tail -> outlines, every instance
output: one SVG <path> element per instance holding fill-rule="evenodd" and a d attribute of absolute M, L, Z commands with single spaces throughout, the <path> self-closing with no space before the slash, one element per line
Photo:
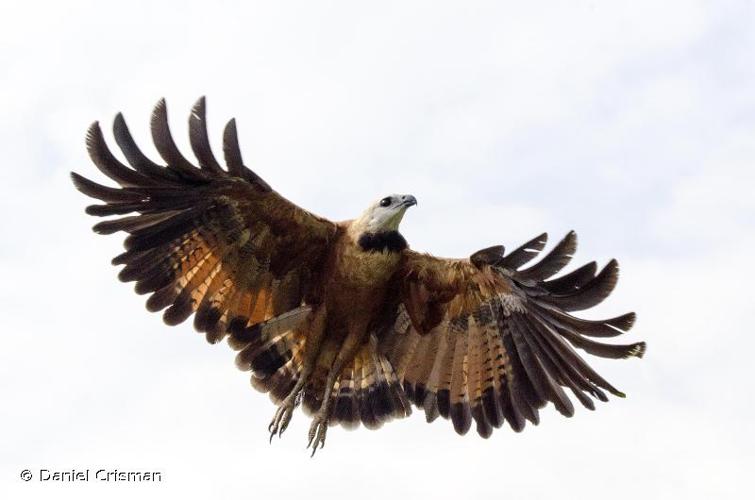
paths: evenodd
<path fill-rule="evenodd" d="M 374 340 L 363 345 L 350 363 L 343 368 L 334 385 L 328 420 L 330 424 L 340 424 L 349 429 L 357 428 L 361 422 L 368 429 L 376 429 L 394 418 L 402 418 L 411 415 L 411 407 L 401 387 L 400 382 L 392 366 L 386 357 L 378 352 Z M 327 373 L 328 359 L 321 357 L 322 362 L 318 362 L 311 381 L 306 385 L 303 400 L 305 412 L 316 413 L 321 407 Z M 326 347 L 323 352 L 332 351 Z"/>

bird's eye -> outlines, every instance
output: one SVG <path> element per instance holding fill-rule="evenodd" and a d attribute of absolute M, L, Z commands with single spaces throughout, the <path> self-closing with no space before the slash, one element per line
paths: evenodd
<path fill-rule="evenodd" d="M 392 202 L 392 198 L 391 197 L 387 197 L 383 199 L 382 199 L 379 204 L 382 207 L 386 207 L 390 206 Z"/>

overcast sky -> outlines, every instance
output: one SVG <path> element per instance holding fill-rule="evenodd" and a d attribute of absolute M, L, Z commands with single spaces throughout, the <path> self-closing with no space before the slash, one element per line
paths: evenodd
<path fill-rule="evenodd" d="M 0 62 L 2 181 L 0 185 L 0 326 L 0 494 L 5 498 L 216 498 L 544 498 L 745 498 L 750 493 L 755 445 L 752 367 L 755 221 L 755 3 L 739 1 L 525 2 L 103 2 L 65 1 L 6 5 L 0 20 Z M 143 299 L 117 280 L 108 260 L 120 251 L 121 237 L 96 237 L 82 208 L 88 203 L 69 183 L 71 169 L 103 181 L 85 154 L 84 133 L 91 121 L 101 120 L 108 134 L 113 115 L 122 110 L 142 149 L 157 158 L 147 131 L 153 103 L 165 96 L 176 141 L 188 152 L 186 117 L 198 96 L 207 95 L 211 139 L 218 152 L 224 121 L 236 116 L 244 160 L 281 193 L 314 212 L 336 220 L 354 217 L 373 199 L 395 192 L 415 194 L 420 203 L 405 218 L 401 229 L 413 248 L 443 256 L 463 256 L 498 242 L 511 248 L 545 230 L 556 240 L 572 228 L 581 236 L 575 264 L 618 257 L 623 273 L 614 295 L 588 317 L 638 311 L 637 327 L 624 338 L 649 342 L 645 360 L 592 360 L 595 367 L 629 396 L 564 419 L 551 407 L 542 411 L 542 423 L 519 434 L 501 428 L 488 440 L 456 436 L 448 421 L 426 424 L 420 412 L 375 431 L 330 429 L 326 448 L 312 461 L 304 450 L 309 420 L 298 411 L 283 439 L 268 445 L 266 427 L 275 410 L 266 396 L 254 391 L 226 345 L 209 346 L 189 323 L 171 329 L 143 308 Z M 20 471 L 45 469 L 159 470 L 164 476 L 161 484 L 56 484 L 21 481 Z"/>

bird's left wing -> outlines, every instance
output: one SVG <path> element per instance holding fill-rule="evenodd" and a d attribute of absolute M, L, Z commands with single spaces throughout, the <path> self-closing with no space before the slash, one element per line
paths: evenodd
<path fill-rule="evenodd" d="M 98 124 L 93 124 L 87 136 L 87 147 L 94 163 L 104 174 L 119 184 L 119 188 L 104 186 L 72 173 L 74 184 L 83 193 L 105 203 L 87 207 L 87 213 L 98 216 L 120 216 L 97 224 L 92 228 L 103 235 L 123 230 L 130 235 L 124 241 L 125 252 L 114 258 L 113 264 L 125 264 L 118 277 L 124 281 L 135 281 L 137 294 L 151 294 L 146 307 L 153 312 L 165 309 L 163 317 L 167 324 L 178 324 L 195 312 L 194 325 L 214 344 L 230 330 L 239 347 L 245 346 L 247 327 L 302 307 L 316 282 L 318 269 L 337 230 L 336 225 L 301 208 L 284 198 L 242 163 L 233 119 L 226 126 L 222 144 L 227 168 L 222 168 L 210 150 L 205 121 L 205 103 L 203 98 L 196 103 L 189 120 L 190 142 L 200 168 L 191 164 L 178 150 L 169 132 L 165 103 L 162 99 L 152 114 L 151 130 L 155 145 L 166 166 L 155 164 L 138 149 L 121 115 L 114 121 L 113 134 L 130 166 L 123 165 L 108 149 Z M 304 315 L 290 314 L 278 327 L 289 327 Z"/>
<path fill-rule="evenodd" d="M 581 320 L 568 312 L 589 308 L 601 302 L 613 289 L 618 279 L 618 264 L 613 259 L 598 273 L 594 262 L 556 279 L 548 280 L 566 265 L 576 249 L 576 235 L 571 231 L 549 254 L 531 267 L 520 269 L 544 248 L 547 237 L 544 233 L 506 256 L 502 245 L 482 250 L 463 260 L 442 259 L 406 250 L 396 285 L 400 290 L 397 302 L 378 331 L 379 350 L 390 361 L 409 400 L 424 410 L 429 422 L 439 416 L 451 419 L 458 434 L 466 434 L 474 418 L 479 435 L 486 437 L 506 420 L 515 431 L 523 430 L 526 419 L 535 424 L 539 421 L 538 410 L 551 401 L 563 415 L 572 416 L 574 408 L 564 389 L 568 389 L 587 408 L 594 409 L 592 397 L 606 401 L 605 391 L 618 396 L 624 396 L 592 369 L 573 348 L 578 348 L 596 356 L 611 358 L 643 356 L 645 344 L 615 345 L 597 342 L 588 337 L 615 337 L 632 327 L 635 317 L 634 312 L 602 321 Z"/>

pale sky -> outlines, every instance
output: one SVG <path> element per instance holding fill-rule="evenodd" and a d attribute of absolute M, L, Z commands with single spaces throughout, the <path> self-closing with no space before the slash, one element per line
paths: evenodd
<path fill-rule="evenodd" d="M 3 344 L 0 353 L 0 493 L 3 498 L 327 498 L 331 499 L 440 498 L 581 499 L 744 498 L 753 495 L 750 475 L 755 464 L 751 365 L 755 342 L 752 330 L 755 224 L 755 3 L 742 1 L 384 2 L 66 2 L 4 2 L 0 25 L 0 144 L 4 161 L 0 195 L 0 261 Z M 330 429 L 326 448 L 312 460 L 305 449 L 309 419 L 298 411 L 283 438 L 268 445 L 267 425 L 276 410 L 267 397 L 253 390 L 226 344 L 209 346 L 190 324 L 167 328 L 117 276 L 109 260 L 121 250 L 121 236 L 99 237 L 88 229 L 97 221 L 82 212 L 88 201 L 72 188 L 67 174 L 71 169 L 104 182 L 86 155 L 83 136 L 91 121 L 101 120 L 108 140 L 112 117 L 121 110 L 144 151 L 157 158 L 148 133 L 149 114 L 157 99 L 166 97 L 176 142 L 189 154 L 186 121 L 192 103 L 206 94 L 211 138 L 218 154 L 224 121 L 236 116 L 244 160 L 281 193 L 302 206 L 334 220 L 353 218 L 373 199 L 395 192 L 415 194 L 420 205 L 408 212 L 401 228 L 413 249 L 459 258 L 496 243 L 512 248 L 545 230 L 555 242 L 571 228 L 581 237 L 574 265 L 617 257 L 623 274 L 613 295 L 587 317 L 604 317 L 635 309 L 638 324 L 623 340 L 649 342 L 646 358 L 623 361 L 588 359 L 606 378 L 629 395 L 565 419 L 551 407 L 541 411 L 542 423 L 518 435 L 503 427 L 485 441 L 472 432 L 461 439 L 442 418 L 428 426 L 421 412 L 376 431 Z M 20 480 L 21 470 L 161 470 L 160 484 L 56 483 Z"/>

